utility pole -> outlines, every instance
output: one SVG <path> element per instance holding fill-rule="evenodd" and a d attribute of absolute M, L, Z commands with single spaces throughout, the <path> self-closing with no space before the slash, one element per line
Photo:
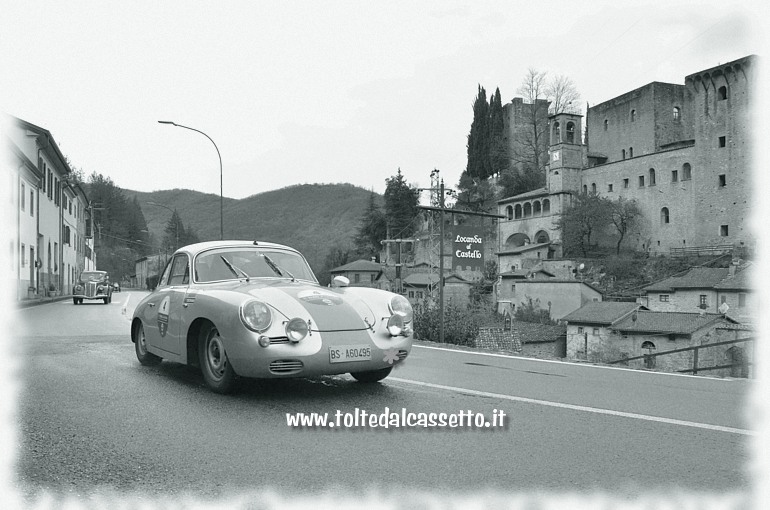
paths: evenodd
<path fill-rule="evenodd" d="M 441 178 L 439 192 L 440 190 L 439 206 L 441 210 L 440 217 L 439 259 L 439 314 L 440 318 L 439 333 L 439 343 L 444 343 L 444 212 L 445 208 L 444 187 L 444 182 Z"/>

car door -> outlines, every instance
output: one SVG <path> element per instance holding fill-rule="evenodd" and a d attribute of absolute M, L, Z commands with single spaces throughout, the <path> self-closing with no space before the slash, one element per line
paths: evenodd
<path fill-rule="evenodd" d="M 167 285 L 164 289 L 164 296 L 160 302 L 158 312 L 159 327 L 165 320 L 166 324 L 165 334 L 161 329 L 160 347 L 165 351 L 178 355 L 182 354 L 182 348 L 187 343 L 182 341 L 187 332 L 182 330 L 182 324 L 184 299 L 190 284 L 190 266 L 188 254 L 180 253 L 173 258 Z"/>
<path fill-rule="evenodd" d="M 162 340 L 167 333 L 167 315 L 164 310 L 164 317 L 159 316 L 159 311 L 161 304 L 166 300 L 166 306 L 170 305 L 170 300 L 165 299 L 169 294 L 168 282 L 170 274 L 171 262 L 169 261 L 166 265 L 156 287 L 151 296 L 143 313 L 143 322 L 146 340 L 149 345 L 155 348 L 163 349 Z"/>

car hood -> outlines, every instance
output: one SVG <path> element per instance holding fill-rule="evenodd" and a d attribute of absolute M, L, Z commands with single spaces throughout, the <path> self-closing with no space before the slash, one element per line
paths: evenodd
<path fill-rule="evenodd" d="M 343 289 L 325 288 L 297 282 L 268 285 L 259 285 L 246 289 L 246 293 L 271 306 L 288 320 L 295 317 L 311 320 L 311 330 L 322 332 L 327 331 L 361 330 L 370 328 L 375 324 L 376 316 L 372 308 L 362 299 Z M 387 305 L 383 300 L 383 306 Z"/>

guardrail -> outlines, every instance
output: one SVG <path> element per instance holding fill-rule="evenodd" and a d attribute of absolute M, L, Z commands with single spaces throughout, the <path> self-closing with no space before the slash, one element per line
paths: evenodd
<path fill-rule="evenodd" d="M 678 373 L 691 373 L 696 376 L 700 372 L 722 369 L 732 368 L 737 366 L 742 368 L 746 366 L 747 369 L 755 364 L 745 360 L 738 363 L 734 360 L 732 364 L 709 366 L 711 367 L 699 367 L 699 350 L 722 345 L 726 345 L 747 342 L 753 342 L 755 338 L 745 338 L 741 339 L 717 342 L 656 353 L 651 353 L 622 359 L 609 362 L 609 364 L 627 363 L 629 361 L 640 359 L 648 360 L 648 359 L 682 352 L 693 351 L 693 363 L 692 368 L 677 370 Z"/>
<path fill-rule="evenodd" d="M 701 256 L 718 255 L 730 253 L 735 249 L 735 246 L 731 244 L 724 244 L 722 245 L 713 245 L 690 247 L 674 248 L 670 248 L 670 257 Z"/>

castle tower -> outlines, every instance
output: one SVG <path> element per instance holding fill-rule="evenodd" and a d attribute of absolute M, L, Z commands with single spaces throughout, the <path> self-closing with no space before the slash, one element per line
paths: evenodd
<path fill-rule="evenodd" d="M 566 113 L 560 113 L 549 116 L 549 163 L 547 171 L 547 186 L 550 193 L 580 192 L 580 173 L 583 166 L 582 121 L 582 115 Z"/>

